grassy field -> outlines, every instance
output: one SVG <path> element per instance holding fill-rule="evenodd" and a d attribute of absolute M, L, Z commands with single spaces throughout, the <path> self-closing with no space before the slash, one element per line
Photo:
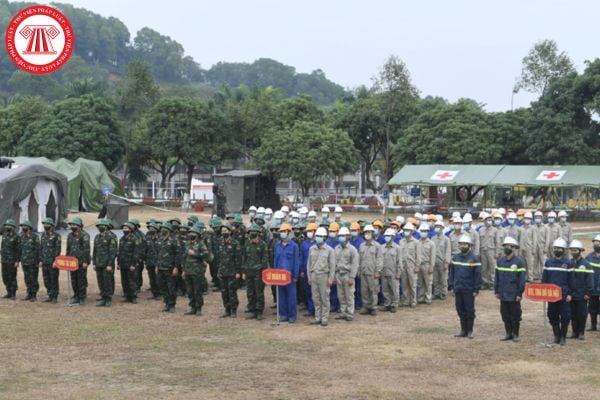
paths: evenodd
<path fill-rule="evenodd" d="M 500 342 L 503 331 L 498 304 L 490 291 L 482 292 L 477 301 L 477 316 L 474 340 L 453 338 L 458 326 L 452 299 L 413 309 L 402 308 L 397 314 L 381 313 L 377 317 L 359 316 L 352 323 L 332 320 L 328 328 L 308 326 L 309 317 L 301 317 L 295 325 L 274 326 L 275 315 L 270 315 L 262 322 L 246 321 L 241 313 L 237 319 L 219 319 L 222 309 L 219 293 L 207 295 L 204 316 L 183 316 L 188 301 L 180 296 L 176 314 L 160 313 L 161 302 L 142 299 L 138 305 L 120 303 L 120 283 L 117 277 L 117 295 L 111 309 L 97 308 L 92 304 L 97 292 L 94 274 L 90 271 L 89 303 L 81 307 L 66 307 L 66 274 L 61 275 L 61 305 L 3 300 L 0 304 L 0 399 L 207 399 L 224 397 L 231 399 L 486 399 L 528 398 L 561 399 L 566 395 L 574 399 L 593 396 L 600 387 L 600 333 L 588 333 L 586 341 L 568 341 L 567 346 L 548 349 L 538 346 L 543 339 L 542 304 L 525 301 L 521 343 Z M 25 297 L 20 270 L 18 297 Z M 239 291 L 242 310 L 246 303 L 245 291 Z M 145 219 L 144 213 L 134 209 L 131 214 Z M 91 223 L 95 216 L 85 215 L 86 223 Z M 272 304 L 267 290 L 268 307 Z"/>

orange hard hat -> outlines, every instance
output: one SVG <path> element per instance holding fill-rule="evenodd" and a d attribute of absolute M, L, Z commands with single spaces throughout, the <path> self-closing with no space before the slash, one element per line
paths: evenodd
<path fill-rule="evenodd" d="M 305 229 L 305 231 L 316 231 L 318 228 L 317 224 L 315 223 L 309 223 Z"/>
<path fill-rule="evenodd" d="M 378 228 L 383 228 L 384 226 L 383 222 L 379 220 L 377 220 L 373 222 L 372 225 L 375 226 L 380 227 Z"/>
<path fill-rule="evenodd" d="M 334 222 L 330 224 L 328 230 L 331 232 L 336 232 L 340 230 L 340 225 L 338 223 Z"/>
<path fill-rule="evenodd" d="M 360 224 L 357 222 L 352 222 L 349 229 L 352 231 L 353 230 L 358 230 L 360 231 L 361 229 Z"/>
<path fill-rule="evenodd" d="M 287 223 L 283 223 L 280 227 L 279 230 L 280 232 L 287 231 L 292 231 L 292 227 L 291 225 Z"/>
<path fill-rule="evenodd" d="M 413 217 L 409 217 L 406 222 L 410 223 L 414 225 L 417 225 L 417 220 Z"/>

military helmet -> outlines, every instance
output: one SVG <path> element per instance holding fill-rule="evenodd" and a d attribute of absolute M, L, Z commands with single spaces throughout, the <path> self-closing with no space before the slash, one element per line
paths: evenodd
<path fill-rule="evenodd" d="M 177 217 L 171 218 L 166 221 L 172 224 L 174 222 L 178 222 L 176 223 L 181 224 L 181 222 L 180 218 Z"/>
<path fill-rule="evenodd" d="M 53 218 L 48 217 L 46 218 L 42 221 L 42 224 L 46 225 L 50 225 L 54 226 L 54 222 Z"/>
<path fill-rule="evenodd" d="M 138 219 L 134 218 L 133 218 L 128 221 L 128 222 L 132 223 L 135 226 L 140 226 L 140 221 Z"/>
<path fill-rule="evenodd" d="M 81 227 L 83 226 L 83 222 L 81 218 L 79 217 L 74 217 L 67 223 L 70 225 L 79 225 Z"/>
<path fill-rule="evenodd" d="M 33 229 L 33 225 L 31 221 L 27 220 L 22 222 L 21 221 L 20 226 L 25 226 L 31 228 L 29 229 Z"/>
<path fill-rule="evenodd" d="M 187 225 L 181 225 L 178 227 L 180 231 L 184 232 L 185 231 L 189 231 L 190 227 Z"/>
<path fill-rule="evenodd" d="M 194 224 L 198 222 L 199 220 L 197 216 L 195 215 L 191 215 L 187 217 L 187 220 L 194 223 Z"/>
<path fill-rule="evenodd" d="M 151 223 L 156 223 L 156 219 L 155 218 L 151 218 L 145 223 L 148 225 Z"/>
<path fill-rule="evenodd" d="M 162 228 L 165 228 L 170 231 L 173 232 L 174 228 L 172 224 L 169 222 L 165 222 L 162 224 Z"/>
<path fill-rule="evenodd" d="M 159 229 L 159 226 L 154 222 L 150 222 L 148 225 L 149 228 L 153 228 L 157 230 Z"/>
<path fill-rule="evenodd" d="M 121 226 L 121 228 L 126 227 L 127 227 L 131 230 L 133 230 L 135 227 L 135 225 L 129 221 L 125 223 Z"/>
<path fill-rule="evenodd" d="M 115 227 L 114 223 L 112 219 L 106 219 L 107 222 L 107 226 L 109 230 L 112 229 L 116 228 Z"/>
<path fill-rule="evenodd" d="M 109 224 L 108 220 L 104 219 L 100 219 L 96 225 L 96 227 L 103 226 L 107 226 L 108 228 Z"/>
<path fill-rule="evenodd" d="M 202 230 L 206 229 L 206 225 L 201 221 L 197 221 L 194 225 L 196 227 L 197 227 Z"/>
<path fill-rule="evenodd" d="M 230 232 L 234 229 L 233 228 L 230 224 L 226 223 L 227 224 L 221 224 L 220 228 L 225 228 L 229 230 Z"/>
<path fill-rule="evenodd" d="M 253 232 L 253 231 L 257 232 L 261 232 L 261 229 L 259 225 L 257 224 L 253 224 L 248 228 L 248 232 Z"/>
<path fill-rule="evenodd" d="M 237 224 L 243 224 L 243 220 L 241 216 L 242 215 L 237 214 L 236 216 L 235 214 L 234 223 Z"/>
<path fill-rule="evenodd" d="M 192 232 L 196 233 L 200 235 L 202 234 L 202 230 L 201 229 L 198 225 L 194 225 L 190 230 L 190 232 Z"/>

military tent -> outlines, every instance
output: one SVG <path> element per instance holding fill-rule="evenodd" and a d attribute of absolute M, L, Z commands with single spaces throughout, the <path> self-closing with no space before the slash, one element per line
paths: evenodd
<path fill-rule="evenodd" d="M 41 222 L 48 217 L 52 217 L 57 225 L 67 217 L 67 178 L 64 174 L 43 165 L 22 165 L 22 166 L 10 169 L 0 169 L 0 220 L 3 224 L 10 217 L 19 223 L 26 220 L 32 221 L 34 227 L 40 232 L 43 228 Z"/>
<path fill-rule="evenodd" d="M 103 191 L 106 187 L 111 193 L 118 195 L 123 195 L 122 187 L 118 178 L 108 171 L 102 162 L 80 158 L 73 162 L 63 158 L 53 161 L 43 157 L 11 157 L 15 166 L 23 165 L 38 164 L 46 166 L 65 175 L 68 180 L 68 209 L 71 211 L 100 211 L 104 204 L 104 196 Z"/>

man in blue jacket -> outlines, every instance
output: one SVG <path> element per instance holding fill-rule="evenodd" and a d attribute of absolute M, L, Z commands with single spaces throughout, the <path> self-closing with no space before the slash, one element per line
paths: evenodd
<path fill-rule="evenodd" d="M 598 235 L 592 240 L 593 250 L 586 258 L 586 259 L 594 272 L 593 277 L 593 287 L 590 294 L 589 305 L 589 310 L 591 325 L 589 331 L 597 331 L 597 322 L 598 314 L 600 311 L 600 235 Z"/>
<path fill-rule="evenodd" d="M 297 297 L 296 290 L 296 284 L 299 273 L 299 249 L 296 243 L 290 239 L 290 234 L 292 230 L 291 224 L 283 223 L 279 229 L 280 239 L 276 244 L 275 248 L 274 267 L 277 269 L 284 269 L 290 272 L 293 281 L 287 285 L 278 287 L 279 295 L 279 299 L 278 310 L 281 322 L 285 322 L 294 323 L 297 318 L 296 301 Z"/>
<path fill-rule="evenodd" d="M 571 323 L 572 327 L 572 335 L 569 337 L 573 339 L 577 338 L 581 340 L 585 340 L 585 328 L 588 310 L 588 301 L 593 288 L 593 277 L 594 271 L 587 261 L 581 256 L 585 249 L 583 245 L 579 240 L 573 240 L 569 246 L 571 257 L 571 267 L 574 273 L 575 289 L 572 295 L 571 307 L 572 319 Z"/>
<path fill-rule="evenodd" d="M 460 317 L 461 330 L 455 337 L 464 337 L 473 338 L 473 328 L 475 316 L 475 298 L 478 294 L 481 286 L 481 263 L 479 257 L 473 253 L 472 249 L 473 241 L 469 235 L 463 235 L 458 239 L 459 253 L 453 256 L 449 268 L 449 290 L 453 290 L 455 295 L 455 304 L 458 316 Z"/>
<path fill-rule="evenodd" d="M 512 237 L 506 236 L 503 241 L 503 256 L 498 259 L 495 272 L 494 289 L 495 296 L 500 302 L 500 310 L 506 333 L 502 341 L 512 340 L 516 342 L 520 340 L 519 335 L 520 322 L 522 313 L 521 304 L 522 294 L 524 290 L 526 279 L 526 270 L 522 259 L 514 255 L 519 246 L 517 241 Z"/>
<path fill-rule="evenodd" d="M 562 300 L 548 304 L 548 317 L 553 329 L 555 344 L 566 345 L 566 336 L 571 316 L 571 309 L 570 304 L 575 286 L 574 274 L 570 268 L 570 261 L 564 254 L 567 247 L 566 240 L 559 238 L 552 243 L 553 254 L 545 262 L 542 277 L 542 283 L 550 283 L 558 285 L 562 291 Z"/>

